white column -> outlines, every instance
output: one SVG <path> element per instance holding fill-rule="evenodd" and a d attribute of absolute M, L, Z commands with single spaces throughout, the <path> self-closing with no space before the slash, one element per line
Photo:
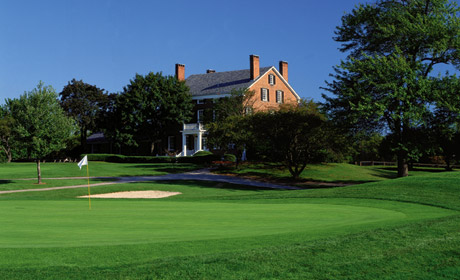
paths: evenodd
<path fill-rule="evenodd" d="M 198 138 L 197 149 L 198 147 L 197 151 L 201 151 L 202 149 L 202 133 L 201 130 L 198 134 Z"/>
<path fill-rule="evenodd" d="M 182 134 L 182 141 L 183 151 L 182 149 L 183 153 L 183 156 L 186 156 L 187 154 L 186 139 L 186 135 L 183 131 Z"/>

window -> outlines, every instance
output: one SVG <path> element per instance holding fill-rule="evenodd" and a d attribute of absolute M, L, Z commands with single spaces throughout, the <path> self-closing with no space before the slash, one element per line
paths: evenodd
<path fill-rule="evenodd" d="M 175 136 L 168 136 L 168 150 L 170 151 L 174 151 L 176 150 L 175 145 Z"/>
<path fill-rule="evenodd" d="M 251 115 L 253 111 L 253 108 L 248 106 L 244 108 L 244 114 L 247 115 Z"/>
<path fill-rule="evenodd" d="M 216 111 L 214 110 L 212 110 L 212 120 L 215 121 L 216 121 Z"/>
<path fill-rule="evenodd" d="M 198 123 L 203 122 L 204 114 L 204 110 L 197 110 L 197 121 Z"/>
<path fill-rule="evenodd" d="M 279 90 L 277 91 L 276 92 L 276 102 L 282 104 L 280 103 L 284 103 L 284 92 Z"/>
<path fill-rule="evenodd" d="M 275 85 L 275 76 L 272 74 L 271 73 L 268 77 L 269 79 L 269 84 L 271 85 Z"/>
<path fill-rule="evenodd" d="M 269 100 L 269 93 L 268 89 L 262 88 L 261 91 L 261 101 L 268 102 Z"/>
<path fill-rule="evenodd" d="M 197 99 L 197 104 L 205 104 L 205 99 Z"/>

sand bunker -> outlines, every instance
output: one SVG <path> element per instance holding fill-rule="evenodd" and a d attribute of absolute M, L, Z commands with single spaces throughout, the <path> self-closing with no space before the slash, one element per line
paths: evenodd
<path fill-rule="evenodd" d="M 157 191 L 152 190 L 150 191 L 132 191 L 118 192 L 101 194 L 97 194 L 91 195 L 91 198 L 144 198 L 148 199 L 157 198 L 161 198 L 182 194 L 179 192 Z M 79 198 L 88 198 L 87 194 L 86 196 L 79 196 Z"/>

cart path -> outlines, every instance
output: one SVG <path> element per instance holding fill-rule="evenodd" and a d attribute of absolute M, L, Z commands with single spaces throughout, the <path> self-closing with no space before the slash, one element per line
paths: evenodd
<path fill-rule="evenodd" d="M 144 176 L 122 177 L 90 177 L 90 179 L 115 179 L 116 181 L 105 182 L 92 184 L 89 187 L 97 186 L 110 185 L 124 183 L 144 182 L 153 181 L 183 180 L 212 181 L 251 186 L 274 189 L 297 190 L 302 189 L 297 187 L 275 184 L 237 177 L 233 176 L 215 174 L 211 173 L 209 169 L 203 169 L 184 173 L 162 175 L 158 176 Z M 0 191 L 0 194 L 23 192 L 43 191 L 47 191 L 63 189 L 83 188 L 89 185 L 74 185 L 72 186 L 67 186 L 43 188 Z M 86 177 L 64 177 L 60 178 L 42 178 L 47 180 L 72 179 L 86 179 Z"/>

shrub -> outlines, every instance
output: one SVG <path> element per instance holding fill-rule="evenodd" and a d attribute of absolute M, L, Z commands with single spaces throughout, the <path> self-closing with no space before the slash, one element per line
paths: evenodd
<path fill-rule="evenodd" d="M 107 162 L 126 163 L 167 163 L 174 162 L 176 158 L 166 157 L 143 156 L 128 156 L 113 154 L 88 154 L 88 160 L 93 161 L 103 161 Z M 83 157 L 84 155 L 80 156 Z"/>
<path fill-rule="evenodd" d="M 236 156 L 232 154 L 224 154 L 224 161 L 236 162 Z"/>
<path fill-rule="evenodd" d="M 192 156 L 196 157 L 203 156 L 213 155 L 213 153 L 209 151 L 199 151 Z"/>

